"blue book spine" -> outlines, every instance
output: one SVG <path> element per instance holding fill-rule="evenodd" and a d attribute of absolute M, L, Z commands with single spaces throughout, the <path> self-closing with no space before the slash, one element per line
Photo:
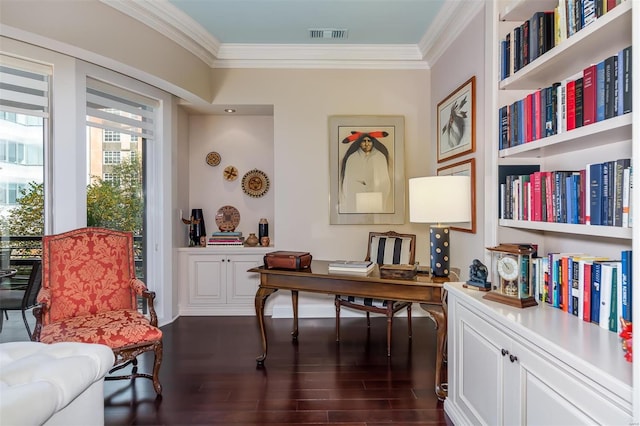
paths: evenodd
<path fill-rule="evenodd" d="M 603 163 L 594 163 L 590 165 L 590 180 L 589 184 L 590 198 L 590 211 L 591 225 L 602 225 L 602 183 Z"/>
<path fill-rule="evenodd" d="M 567 218 L 566 222 L 571 224 L 573 219 L 574 213 L 573 193 L 572 186 L 572 176 L 568 176 L 565 178 L 566 204 L 566 208 Z"/>
<path fill-rule="evenodd" d="M 598 262 L 593 262 L 592 267 L 592 277 L 591 300 L 591 322 L 599 325 L 600 301 L 600 293 L 601 271 L 601 264 Z"/>
<path fill-rule="evenodd" d="M 617 59 L 617 73 L 616 98 L 617 102 L 616 115 L 623 115 L 624 111 L 624 71 L 623 73 L 624 65 L 624 49 L 618 52 Z"/>
<path fill-rule="evenodd" d="M 631 302 L 632 298 L 631 279 L 631 270 L 632 250 L 624 250 L 621 254 L 622 282 L 621 284 L 622 294 L 621 316 L 626 321 L 632 321 L 632 306 Z"/>
<path fill-rule="evenodd" d="M 525 143 L 525 119 L 524 104 L 524 100 L 520 99 L 518 102 L 518 144 L 522 144 Z"/>
<path fill-rule="evenodd" d="M 573 212 L 571 220 L 571 223 L 576 224 L 580 223 L 580 195 L 581 175 L 578 173 L 571 175 L 571 199 L 573 206 Z"/>
<path fill-rule="evenodd" d="M 604 60 L 597 64 L 596 73 L 596 121 L 602 121 L 605 119 L 604 94 L 605 93 L 604 88 Z"/>

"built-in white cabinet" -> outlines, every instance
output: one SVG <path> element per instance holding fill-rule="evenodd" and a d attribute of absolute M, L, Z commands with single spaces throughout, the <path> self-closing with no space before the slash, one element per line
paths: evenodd
<path fill-rule="evenodd" d="M 181 315 L 255 315 L 254 299 L 259 283 L 259 274 L 246 272 L 252 268 L 263 264 L 264 254 L 274 249 L 267 247 L 211 247 L 203 248 L 178 248 L 178 268 L 180 296 L 179 301 L 179 311 Z"/>
<path fill-rule="evenodd" d="M 449 390 L 444 409 L 456 425 L 581 425 L 588 424 L 629 425 L 632 420 L 632 365 L 624 361 L 618 339 L 615 334 L 583 322 L 552 307 L 544 307 L 520 309 L 484 300 L 480 291 L 464 289 L 461 283 L 444 284 L 448 292 L 448 381 Z"/>
<path fill-rule="evenodd" d="M 625 362 L 618 333 L 607 331 L 543 302 L 536 307 L 517 309 L 486 301 L 479 295 L 451 288 L 449 312 L 449 397 L 444 407 L 457 424 L 627 424 L 640 418 L 640 389 L 631 379 L 640 372 L 639 366 Z M 564 170 L 582 170 L 590 164 L 630 158 L 632 169 L 638 170 L 638 88 L 633 86 L 633 111 L 569 130 L 565 127 L 553 134 L 520 144 L 504 143 L 505 120 L 501 110 L 541 89 L 577 78 L 588 67 L 616 54 L 637 40 L 634 27 L 640 21 L 637 1 L 622 1 L 589 24 L 506 77 L 501 79 L 502 42 L 508 33 L 515 38 L 514 29 L 533 17 L 536 12 L 552 10 L 561 3 L 556 0 L 498 0 L 485 3 L 486 64 L 484 133 L 486 152 L 484 161 L 485 215 L 485 248 L 504 243 L 531 243 L 537 245 L 539 257 L 553 252 L 580 253 L 619 259 L 623 250 L 633 250 L 632 263 L 634 271 L 640 270 L 640 250 L 637 227 L 601 226 L 553 221 L 530 220 L 532 215 L 503 215 L 505 176 Z M 632 82 L 640 73 L 638 55 L 634 55 L 630 66 Z M 632 185 L 631 196 L 635 201 L 640 193 L 640 185 Z M 633 222 L 638 223 L 638 210 L 634 204 L 631 213 Z M 486 251 L 478 256 L 488 264 L 490 257 Z M 639 309 L 634 309 L 633 319 L 637 322 Z M 637 285 L 633 294 L 639 295 Z"/>

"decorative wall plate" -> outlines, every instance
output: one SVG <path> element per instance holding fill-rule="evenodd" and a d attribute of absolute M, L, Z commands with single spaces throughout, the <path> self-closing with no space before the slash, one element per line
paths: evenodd
<path fill-rule="evenodd" d="M 238 176 L 238 170 L 236 167 L 232 166 L 228 166 L 224 169 L 223 173 L 224 179 L 228 181 L 232 181 L 236 179 Z"/>
<path fill-rule="evenodd" d="M 220 154 L 216 152 L 209 152 L 206 157 L 206 161 L 208 165 L 213 166 L 217 166 L 220 164 L 221 158 Z"/>
<path fill-rule="evenodd" d="M 220 231 L 225 232 L 231 232 L 235 230 L 238 225 L 240 221 L 240 214 L 238 210 L 234 207 L 229 205 L 225 205 L 218 210 L 215 216 L 215 221 Z"/>
<path fill-rule="evenodd" d="M 269 179 L 265 173 L 257 169 L 252 169 L 243 176 L 242 181 L 242 187 L 244 192 L 248 195 L 252 197 L 260 197 L 264 195 L 268 190 L 270 185 Z"/>

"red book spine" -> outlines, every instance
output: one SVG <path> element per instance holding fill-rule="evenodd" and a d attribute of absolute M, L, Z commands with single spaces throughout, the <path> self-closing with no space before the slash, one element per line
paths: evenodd
<path fill-rule="evenodd" d="M 586 322 L 591 322 L 591 263 L 584 263 L 584 286 L 583 309 L 583 320 Z"/>
<path fill-rule="evenodd" d="M 538 91 L 534 92 L 533 101 L 535 105 L 534 109 L 535 111 L 534 121 L 535 129 L 535 139 L 541 139 L 543 136 L 543 128 L 542 121 L 543 123 L 541 107 L 543 110 L 546 106 L 541 106 L 541 90 L 536 90 Z"/>
<path fill-rule="evenodd" d="M 532 186 L 532 216 L 531 220 L 536 221 L 542 221 L 542 217 L 541 194 L 542 194 L 541 187 L 541 172 L 535 172 L 531 175 L 530 179 Z"/>
<path fill-rule="evenodd" d="M 562 297 L 561 302 L 561 308 L 564 312 L 568 312 L 569 300 L 570 294 L 569 290 L 571 286 L 571 284 L 568 279 L 568 256 L 563 256 L 561 259 L 561 272 L 560 276 Z"/>
<path fill-rule="evenodd" d="M 532 138 L 532 102 L 533 98 L 532 94 L 528 94 L 525 99 L 524 109 L 525 121 L 525 143 L 531 142 Z"/>
<path fill-rule="evenodd" d="M 546 204 L 547 218 L 547 222 L 555 222 L 554 208 L 553 197 L 553 179 L 552 172 L 544 172 L 546 177 L 545 182 L 546 198 L 545 200 Z"/>
<path fill-rule="evenodd" d="M 597 113 L 596 109 L 597 83 L 597 65 L 593 64 L 583 70 L 583 125 L 588 125 L 597 121 L 596 117 Z"/>
<path fill-rule="evenodd" d="M 566 94 L 566 109 L 567 129 L 568 131 L 576 128 L 576 122 L 575 99 L 575 81 L 567 81 Z"/>

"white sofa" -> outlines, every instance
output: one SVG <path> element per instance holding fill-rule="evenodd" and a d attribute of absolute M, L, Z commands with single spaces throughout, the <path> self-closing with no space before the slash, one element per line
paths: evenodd
<path fill-rule="evenodd" d="M 36 342 L 12 342 L 0 344 L 0 425 L 18 426 L 23 425 L 80 425 L 84 426 L 104 424 L 104 377 L 113 365 L 114 357 L 112 350 L 108 346 L 82 343 L 65 343 L 47 344 Z"/>

